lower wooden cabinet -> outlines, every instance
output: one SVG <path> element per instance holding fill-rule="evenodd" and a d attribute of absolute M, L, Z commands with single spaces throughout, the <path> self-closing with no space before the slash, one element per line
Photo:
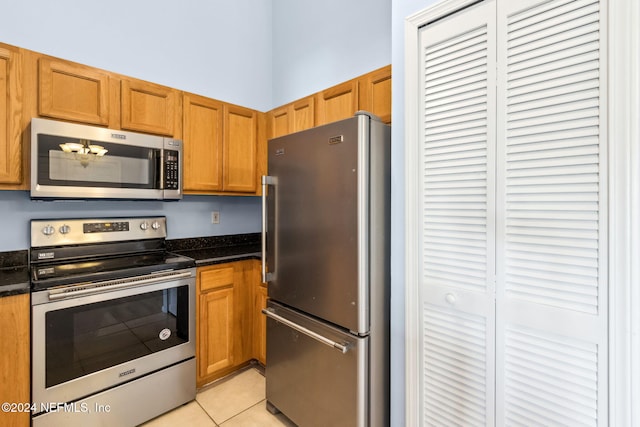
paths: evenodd
<path fill-rule="evenodd" d="M 197 386 L 200 387 L 245 365 L 253 358 L 253 343 L 252 339 L 253 325 L 253 296 L 254 272 L 252 260 L 246 260 L 198 268 L 197 276 L 196 333 Z"/>
<path fill-rule="evenodd" d="M 261 281 L 260 266 L 260 262 L 255 261 L 254 266 L 254 273 L 256 278 L 254 286 L 254 307 L 253 312 L 254 318 L 253 341 L 253 358 L 262 364 L 266 366 L 266 317 L 261 311 L 267 307 L 267 285 Z"/>
<path fill-rule="evenodd" d="M 30 307 L 29 294 L 0 298 L 0 355 L 0 401 L 10 403 L 28 403 L 30 399 Z M 0 426 L 30 426 L 30 412 L 10 412 L 0 411 Z"/>

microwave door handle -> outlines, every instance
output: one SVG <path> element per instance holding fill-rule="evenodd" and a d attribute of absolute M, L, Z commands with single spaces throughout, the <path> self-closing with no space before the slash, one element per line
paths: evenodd
<path fill-rule="evenodd" d="M 262 282 L 266 283 L 275 279 L 275 259 L 274 259 L 271 271 L 268 273 L 267 258 L 267 230 L 268 220 L 267 197 L 268 187 L 271 186 L 273 187 L 272 197 L 275 199 L 277 192 L 276 188 L 277 184 L 277 178 L 270 176 L 262 176 L 261 184 L 262 182 L 262 223 L 261 240 L 262 244 L 261 265 Z M 275 238 L 274 230 L 271 231 Z M 275 228 L 277 222 L 273 222 Z"/>
<path fill-rule="evenodd" d="M 161 190 L 165 190 L 165 165 L 166 167 L 164 159 L 165 157 L 165 152 L 164 148 L 160 148 L 160 155 L 158 160 L 157 161 L 158 166 L 156 169 L 160 175 L 159 178 L 159 189 Z"/>

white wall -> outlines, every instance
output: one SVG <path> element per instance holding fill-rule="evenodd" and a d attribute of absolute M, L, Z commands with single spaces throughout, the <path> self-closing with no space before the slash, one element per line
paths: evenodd
<path fill-rule="evenodd" d="M 105 2 L 74 0 L 0 0 L 2 23 L 0 27 L 0 42 L 6 43 L 115 72 L 263 111 L 272 108 L 272 81 L 271 0 L 188 0 L 184 1 L 164 0 L 112 0 Z"/>
<path fill-rule="evenodd" d="M 273 0 L 273 107 L 278 106 L 306 96 L 386 65 L 391 62 L 391 0 Z"/>

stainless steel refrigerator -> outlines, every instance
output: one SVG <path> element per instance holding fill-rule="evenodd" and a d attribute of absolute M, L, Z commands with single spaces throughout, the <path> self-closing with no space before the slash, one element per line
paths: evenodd
<path fill-rule="evenodd" d="M 268 176 L 263 177 L 263 280 L 268 281 L 267 330 L 266 396 L 270 412 L 280 411 L 300 426 L 385 426 L 389 424 L 389 365 L 390 127 L 366 112 L 358 112 L 354 117 L 268 141 Z"/>

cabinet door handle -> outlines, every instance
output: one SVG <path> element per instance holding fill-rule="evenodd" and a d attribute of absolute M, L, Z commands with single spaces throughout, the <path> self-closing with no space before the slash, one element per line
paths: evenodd
<path fill-rule="evenodd" d="M 267 236 L 268 238 L 267 229 L 268 220 L 267 197 L 267 190 L 270 185 L 276 190 L 277 181 L 277 177 L 267 176 L 262 176 L 261 182 L 262 184 L 262 233 L 261 240 L 262 245 L 261 266 L 262 282 L 266 283 L 275 279 L 275 258 L 274 260 L 271 271 L 267 273 Z M 272 197 L 276 198 L 276 191 L 273 191 Z M 274 234 L 275 230 L 270 230 Z M 276 225 L 274 220 L 274 229 Z"/>

